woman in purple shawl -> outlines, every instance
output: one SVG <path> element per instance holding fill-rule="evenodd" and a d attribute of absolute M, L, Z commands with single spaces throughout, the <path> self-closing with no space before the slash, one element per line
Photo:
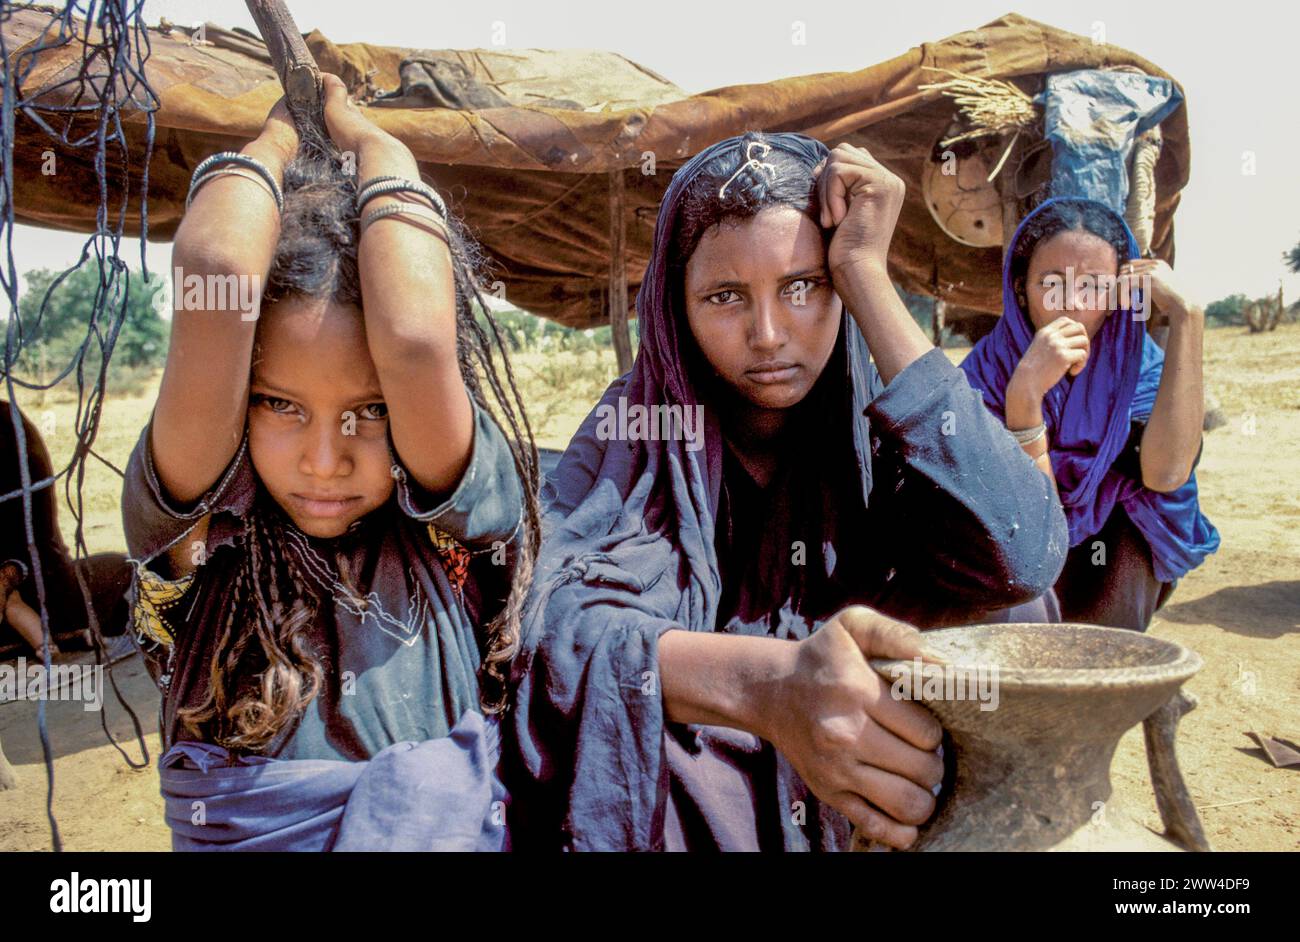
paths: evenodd
<path fill-rule="evenodd" d="M 907 846 L 931 811 L 942 774 L 940 728 L 920 706 L 893 698 L 864 656 L 918 657 L 921 627 L 976 620 L 1044 593 L 1055 581 L 1065 550 L 1065 521 L 1049 483 L 986 408 L 960 372 L 922 334 L 887 277 L 886 259 L 904 185 L 865 151 L 844 144 L 832 151 L 802 134 L 748 134 L 712 145 L 677 170 L 659 211 L 653 255 L 637 299 L 642 344 L 631 372 L 615 381 L 579 430 L 545 489 L 544 538 L 515 668 L 516 697 L 503 761 L 514 799 L 510 814 L 518 849 L 843 849 L 854 825 L 884 845 Z"/>
<path fill-rule="evenodd" d="M 1203 313 L 1182 299 L 1166 262 L 1141 258 L 1126 223 L 1102 203 L 1075 199 L 1055 199 L 1044 202 L 1020 224 L 1004 267 L 1004 316 L 961 365 L 972 383 L 1057 488 L 1068 520 L 1071 550 L 1055 591 L 1065 620 L 1144 630 L 1180 578 L 1218 548 L 1220 535 L 1200 511 L 1193 469 L 1199 458 L 1203 417 L 1202 366 Z M 1152 340 L 1145 329 L 1153 302 L 1171 321 L 1166 353 Z"/>

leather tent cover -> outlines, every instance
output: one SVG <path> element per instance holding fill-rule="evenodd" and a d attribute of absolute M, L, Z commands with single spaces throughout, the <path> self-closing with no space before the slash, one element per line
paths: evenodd
<path fill-rule="evenodd" d="M 425 172 L 468 223 L 494 259 L 511 303 L 575 328 L 604 323 L 609 264 L 609 173 L 621 170 L 625 181 L 626 242 L 630 303 L 644 271 L 659 199 L 677 165 L 709 144 L 749 129 L 801 131 L 833 145 L 843 140 L 865 146 L 907 183 L 908 194 L 891 251 L 892 274 L 903 286 L 969 309 L 1000 313 L 1000 249 L 973 249 L 954 242 L 937 228 L 921 199 L 920 170 L 955 114 L 950 99 L 917 87 L 949 78 L 924 67 L 1013 81 L 1032 96 L 1047 73 L 1128 65 L 1162 78 L 1171 76 L 1131 52 L 1011 14 L 982 27 L 908 50 L 896 58 L 853 72 L 823 73 L 686 95 L 669 81 L 614 53 L 579 50 L 423 50 L 335 43 L 315 31 L 305 38 L 322 69 L 341 75 L 357 95 L 371 101 L 370 118 L 409 145 Z M 151 28 L 146 75 L 160 102 L 148 194 L 150 239 L 169 239 L 179 220 L 192 168 L 208 154 L 237 147 L 256 134 L 281 89 L 260 40 L 208 25 L 210 45 L 192 45 L 188 31 Z M 59 149 L 21 113 L 15 129 L 15 215 L 18 222 L 82 231 L 94 231 L 96 183 L 90 152 Z M 1157 206 L 1152 250 L 1172 261 L 1174 212 L 1190 171 L 1186 107 L 1163 122 L 1164 147 L 1156 170 Z M 39 54 L 20 91 L 27 100 L 77 70 L 82 46 L 75 42 Z M 16 12 L 3 26 L 11 63 L 49 26 L 50 12 L 34 8 Z M 136 113 L 126 126 L 134 157 L 127 234 L 139 234 L 138 200 L 145 117 Z M 55 149 L 59 172 L 43 176 L 41 154 Z M 52 90 L 46 100 L 63 102 L 71 90 Z M 655 173 L 643 173 L 646 152 L 654 154 Z"/>

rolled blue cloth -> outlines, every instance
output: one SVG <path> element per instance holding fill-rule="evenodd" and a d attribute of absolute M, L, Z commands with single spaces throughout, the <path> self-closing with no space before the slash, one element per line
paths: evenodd
<path fill-rule="evenodd" d="M 331 760 L 283 760 L 256 756 L 232 758 L 226 749 L 209 743 L 178 742 L 160 759 L 160 780 L 167 818 L 176 851 L 248 850 L 253 851 L 504 851 L 510 844 L 506 823 L 507 793 L 496 771 L 501 748 L 497 721 L 468 710 L 445 738 L 393 744 L 363 763 Z"/>

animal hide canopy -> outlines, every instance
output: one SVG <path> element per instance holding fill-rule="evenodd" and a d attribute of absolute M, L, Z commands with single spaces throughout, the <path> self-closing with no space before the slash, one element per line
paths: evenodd
<path fill-rule="evenodd" d="M 1033 96 L 1052 72 L 1129 66 L 1158 77 L 1171 77 L 1133 53 L 1012 14 L 854 72 L 824 73 L 688 94 L 645 67 L 610 52 L 496 49 L 428 50 L 335 43 L 317 31 L 304 38 L 322 70 L 341 75 L 378 125 L 402 140 L 495 260 L 506 298 L 515 305 L 571 327 L 608 323 L 611 172 L 623 174 L 628 298 L 633 299 L 647 263 L 657 207 L 675 168 L 709 144 L 749 129 L 804 132 L 833 146 L 843 140 L 865 146 L 909 187 L 890 253 L 891 275 L 908 290 L 942 297 L 952 309 L 1001 313 L 1000 249 L 963 246 L 939 229 L 921 198 L 921 172 L 957 114 L 952 99 L 924 86 L 960 75 L 1009 81 Z M 209 24 L 202 44 L 189 33 L 164 24 L 151 30 L 146 78 L 159 97 L 156 143 L 149 169 L 149 238 L 169 240 L 181 217 L 191 171 L 208 154 L 238 147 L 255 135 L 282 91 L 260 39 Z M 15 129 L 15 209 L 18 222 L 77 231 L 94 231 L 96 176 L 87 152 L 55 153 L 57 173 L 41 172 L 50 139 L 21 113 Z M 1179 108 L 1162 123 L 1163 145 L 1155 170 L 1156 194 L 1152 249 L 1160 258 L 1173 259 L 1173 216 L 1190 170 L 1186 108 Z M 20 91 L 28 99 L 48 87 L 50 102 L 67 104 L 76 87 L 54 85 L 77 71 L 80 43 L 40 52 Z M 2 24 L 11 64 L 49 28 L 50 12 L 26 7 Z M 1027 196 L 1050 169 L 1015 157 L 1005 167 L 1016 195 Z M 130 195 L 128 233 L 138 232 L 139 168 Z M 145 122 L 142 114 L 126 130 L 143 154 Z"/>

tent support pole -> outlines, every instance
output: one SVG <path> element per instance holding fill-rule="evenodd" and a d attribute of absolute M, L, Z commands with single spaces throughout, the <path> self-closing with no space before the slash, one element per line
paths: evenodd
<path fill-rule="evenodd" d="M 625 249 L 625 190 L 623 173 L 621 169 L 609 172 L 610 238 L 610 265 L 608 298 L 608 312 L 619 375 L 626 373 L 632 367 L 632 353 L 628 314 L 628 296 Z"/>
<path fill-rule="evenodd" d="M 1004 252 L 1009 249 L 1016 230 L 1021 220 L 1019 208 L 1019 202 L 1013 190 L 1009 196 L 1004 194 L 1002 203 L 1004 234 Z"/>
<path fill-rule="evenodd" d="M 1017 192 L 1017 180 L 1019 173 L 1019 166 L 1024 147 L 1023 143 L 1017 139 L 1011 142 L 1000 171 L 995 178 L 995 187 L 1001 199 L 1003 233 L 1002 232 L 1003 254 L 1002 259 L 1004 263 L 1020 220 L 1020 203 Z"/>

